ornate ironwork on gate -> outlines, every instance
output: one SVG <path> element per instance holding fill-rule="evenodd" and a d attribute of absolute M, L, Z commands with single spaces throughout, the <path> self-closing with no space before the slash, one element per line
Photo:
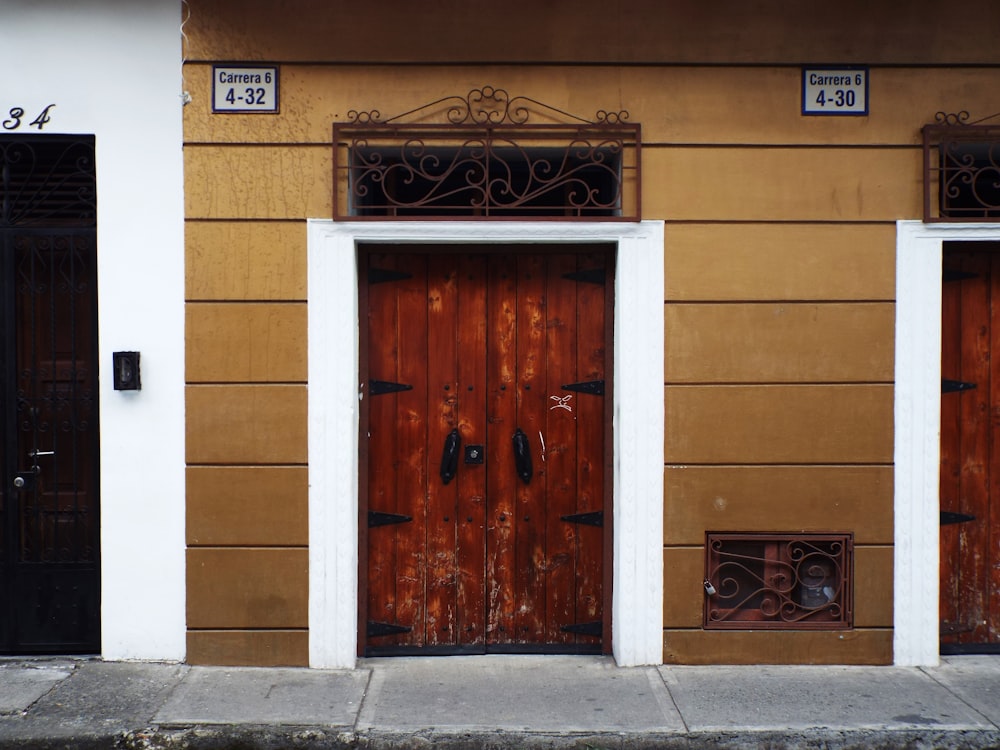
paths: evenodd
<path fill-rule="evenodd" d="M 14 625 L 6 626 L 0 615 L 0 653 L 90 653 L 100 648 L 99 498 L 98 473 L 96 194 L 95 144 L 93 136 L 0 135 L 0 288 L 3 305 L 0 357 L 0 443 L 3 447 L 0 476 L 6 501 L 0 514 L 0 607 Z"/>
<path fill-rule="evenodd" d="M 923 126 L 924 221 L 957 222 L 1000 221 L 1000 124 L 983 124 L 997 117 L 1000 113 L 970 123 L 967 110 L 956 113 L 937 112 L 934 123 Z"/>
<path fill-rule="evenodd" d="M 92 138 L 62 138 L 55 140 L 49 136 L 20 136 L 0 139 L 0 227 L 57 226 L 96 227 L 96 203 L 95 148 Z"/>
<path fill-rule="evenodd" d="M 853 542 L 850 534 L 739 534 L 709 533 L 707 540 L 704 623 L 706 629 L 839 629 L 851 627 L 853 622 L 852 572 Z"/>
<path fill-rule="evenodd" d="M 628 111 L 598 111 L 593 119 L 582 118 L 525 96 L 512 97 L 503 89 L 485 86 L 462 96 L 448 96 L 387 119 L 377 110 L 348 112 L 349 122 L 334 124 L 334 219 L 489 219 L 607 220 L 638 221 L 640 217 L 640 126 L 628 123 Z"/>

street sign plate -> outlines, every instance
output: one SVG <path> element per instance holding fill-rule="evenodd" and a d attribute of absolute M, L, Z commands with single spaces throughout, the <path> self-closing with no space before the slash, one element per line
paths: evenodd
<path fill-rule="evenodd" d="M 863 116 L 868 114 L 869 106 L 868 86 L 869 72 L 867 67 L 803 67 L 802 72 L 802 115 L 846 115 Z"/>
<path fill-rule="evenodd" d="M 278 66 L 271 66 L 214 65 L 213 70 L 213 113 L 278 113 Z"/>

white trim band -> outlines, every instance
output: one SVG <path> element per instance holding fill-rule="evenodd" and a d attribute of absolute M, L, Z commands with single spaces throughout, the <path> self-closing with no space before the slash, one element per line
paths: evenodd
<path fill-rule="evenodd" d="M 894 484 L 894 664 L 902 666 L 936 666 L 939 662 L 939 509 L 942 243 L 948 241 L 1000 240 L 1000 224 L 925 224 L 916 220 L 897 222 L 896 278 Z"/>
<path fill-rule="evenodd" d="M 615 303 L 614 384 L 614 532 L 612 617 L 612 647 L 617 662 L 624 667 L 662 662 L 663 571 L 662 567 L 664 390 L 663 381 L 663 222 L 616 223 L 456 222 L 368 222 L 337 223 L 327 220 L 308 221 L 309 428 L 309 664 L 318 668 L 349 668 L 355 665 L 358 631 L 358 467 L 359 383 L 357 265 L 358 242 L 409 243 L 615 243 L 617 247 Z"/>

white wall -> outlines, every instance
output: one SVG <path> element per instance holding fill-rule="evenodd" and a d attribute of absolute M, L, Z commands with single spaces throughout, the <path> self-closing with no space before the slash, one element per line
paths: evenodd
<path fill-rule="evenodd" d="M 16 133 L 38 133 L 27 123 L 49 104 L 54 104 L 42 133 L 95 134 L 97 153 L 102 544 L 102 654 L 107 659 L 183 659 L 185 654 L 184 536 L 184 362 L 183 193 L 180 0 L 3 0 L 0 10 L 0 122 L 8 120 L 11 107 L 23 107 L 27 116 Z M 141 351 L 142 390 L 136 393 L 114 392 L 110 378 L 112 351 Z"/>

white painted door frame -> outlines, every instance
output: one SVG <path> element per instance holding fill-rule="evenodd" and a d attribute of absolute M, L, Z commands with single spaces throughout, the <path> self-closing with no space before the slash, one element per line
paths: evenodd
<path fill-rule="evenodd" d="M 358 468 L 359 390 L 357 244 L 365 242 L 410 244 L 449 243 L 477 244 L 612 243 L 616 245 L 613 418 L 614 475 L 613 480 L 614 534 L 612 610 L 612 648 L 617 662 L 625 667 L 662 662 L 663 567 L 662 562 L 664 435 L 664 302 L 663 225 L 661 221 L 589 223 L 537 222 L 337 222 L 311 219 L 308 223 L 309 629 L 310 666 L 321 668 L 349 668 L 355 666 L 358 638 Z"/>
<path fill-rule="evenodd" d="M 894 664 L 908 666 L 933 666 L 939 664 L 939 508 L 942 250 L 943 242 L 1000 240 L 1000 224 L 925 224 L 919 221 L 897 222 L 896 275 L 894 485 Z"/>

